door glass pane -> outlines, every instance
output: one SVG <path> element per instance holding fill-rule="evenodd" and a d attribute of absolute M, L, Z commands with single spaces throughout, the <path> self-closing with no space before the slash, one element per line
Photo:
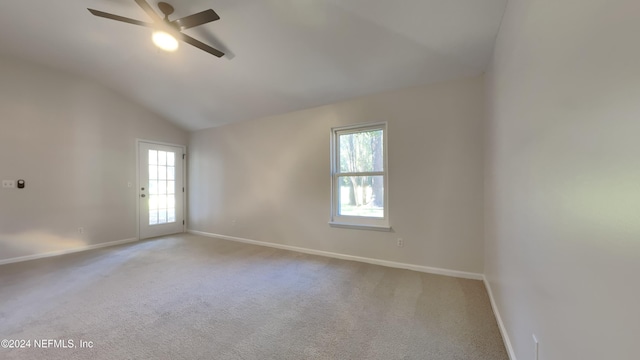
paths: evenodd
<path fill-rule="evenodd" d="M 167 167 L 165 166 L 158 166 L 158 179 L 161 180 L 165 180 L 167 177 Z"/>
<path fill-rule="evenodd" d="M 167 196 L 165 195 L 161 195 L 159 196 L 158 207 L 161 209 L 166 209 L 167 207 Z"/>
<path fill-rule="evenodd" d="M 149 165 L 149 179 L 158 179 L 158 166 L 154 165 Z"/>
<path fill-rule="evenodd" d="M 156 210 L 150 210 L 149 213 L 149 223 L 150 225 L 154 225 L 158 223 L 158 211 Z"/>
<path fill-rule="evenodd" d="M 170 180 L 174 180 L 175 178 L 175 167 L 171 166 L 167 167 L 167 179 Z"/>
<path fill-rule="evenodd" d="M 175 166 L 175 153 L 171 152 L 167 152 L 167 165 L 170 166 Z"/>
<path fill-rule="evenodd" d="M 152 210 L 157 210 L 159 207 L 159 196 L 157 195 L 150 195 L 149 200 L 149 209 Z"/>
<path fill-rule="evenodd" d="M 149 183 L 149 194 L 158 194 L 158 181 L 156 180 L 150 180 Z"/>
<path fill-rule="evenodd" d="M 166 157 L 167 152 L 163 151 L 158 151 L 158 165 L 162 165 L 166 166 L 166 161 L 167 155 Z"/>
<path fill-rule="evenodd" d="M 166 209 L 162 209 L 158 211 L 158 224 L 162 224 L 167 222 L 167 213 Z"/>
<path fill-rule="evenodd" d="M 175 181 L 167 181 L 167 194 L 175 194 Z"/>
<path fill-rule="evenodd" d="M 169 208 L 167 211 L 167 222 L 175 222 L 175 208 Z"/>
<path fill-rule="evenodd" d="M 149 165 L 156 165 L 157 163 L 157 151 L 153 150 L 149 150 Z"/>
<path fill-rule="evenodd" d="M 158 181 L 158 184 L 159 194 L 163 194 L 162 195 L 167 193 L 167 182 L 165 181 Z"/>
<path fill-rule="evenodd" d="M 338 178 L 338 185 L 339 189 L 338 196 L 338 215 L 353 216 L 384 218 L 384 176 L 342 176 Z"/>
<path fill-rule="evenodd" d="M 338 136 L 339 162 L 338 170 L 341 172 L 361 172 L 384 171 L 383 130 L 377 129 L 353 133 L 343 134 Z"/>

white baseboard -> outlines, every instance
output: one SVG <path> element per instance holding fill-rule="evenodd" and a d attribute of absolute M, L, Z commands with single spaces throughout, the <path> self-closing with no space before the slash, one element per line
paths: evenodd
<path fill-rule="evenodd" d="M 483 280 L 483 275 L 479 273 L 475 273 L 446 269 L 396 262 L 378 259 L 355 256 L 306 248 L 254 240 L 205 232 L 193 230 L 188 230 L 187 232 L 198 235 L 215 238 L 263 246 L 281 249 L 303 253 L 328 257 L 361 262 L 379 265 L 396 268 L 407 269 L 422 272 L 461 278 L 479 280 Z"/>
<path fill-rule="evenodd" d="M 489 296 L 491 305 L 496 319 L 498 324 L 499 329 L 502 336 L 505 347 L 509 356 L 510 360 L 517 360 L 510 340 L 499 311 L 496 303 L 489 283 L 485 276 L 483 274 L 483 281 Z"/>
<path fill-rule="evenodd" d="M 100 248 L 118 245 L 133 242 L 138 240 L 138 238 L 130 238 L 126 239 L 102 243 L 90 245 L 69 249 L 38 254 L 23 256 L 0 260 L 0 265 L 44 258 L 49 257 L 57 256 Z"/>

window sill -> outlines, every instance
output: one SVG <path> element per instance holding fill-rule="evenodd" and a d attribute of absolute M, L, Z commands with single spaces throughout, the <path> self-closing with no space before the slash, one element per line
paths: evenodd
<path fill-rule="evenodd" d="M 346 228 L 366 230 L 383 231 L 389 232 L 393 230 L 392 229 L 391 226 L 369 225 L 358 224 L 344 223 L 334 222 L 330 221 L 329 224 L 331 227 Z"/>

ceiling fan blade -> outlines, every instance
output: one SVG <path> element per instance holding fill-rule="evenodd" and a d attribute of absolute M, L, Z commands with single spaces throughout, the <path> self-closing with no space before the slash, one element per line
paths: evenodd
<path fill-rule="evenodd" d="M 224 56 L 224 53 L 214 48 L 195 39 L 187 35 L 180 33 L 181 40 L 191 45 L 209 53 L 217 57 L 221 57 Z"/>
<path fill-rule="evenodd" d="M 204 11 L 188 16 L 172 21 L 171 23 L 176 25 L 182 30 L 188 29 L 197 26 L 210 22 L 215 21 L 220 19 L 217 13 L 211 9 L 209 9 Z"/>
<path fill-rule="evenodd" d="M 141 26 L 151 27 L 154 25 L 153 24 L 140 21 L 108 13 L 97 10 L 92 9 L 88 9 L 90 13 L 96 16 L 114 20 Z"/>
<path fill-rule="evenodd" d="M 160 22 L 163 20 L 162 19 L 151 7 L 145 0 L 135 0 L 136 3 L 151 17 L 154 22 Z"/>

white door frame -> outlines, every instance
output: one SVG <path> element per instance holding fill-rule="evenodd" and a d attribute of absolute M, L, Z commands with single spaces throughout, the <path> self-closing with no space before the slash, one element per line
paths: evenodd
<path fill-rule="evenodd" d="M 141 143 L 148 143 L 152 144 L 170 146 L 182 148 L 184 161 L 182 174 L 183 178 L 183 185 L 185 190 L 183 196 L 183 212 L 184 222 L 182 232 L 186 232 L 187 226 L 187 211 L 186 202 L 188 190 L 186 172 L 187 166 L 186 162 L 187 156 L 187 146 L 183 145 L 170 143 L 151 140 L 136 138 L 135 144 L 136 162 L 136 187 L 135 191 L 136 199 L 136 219 L 137 239 L 140 240 L 140 192 L 141 184 L 140 186 L 139 149 Z"/>

